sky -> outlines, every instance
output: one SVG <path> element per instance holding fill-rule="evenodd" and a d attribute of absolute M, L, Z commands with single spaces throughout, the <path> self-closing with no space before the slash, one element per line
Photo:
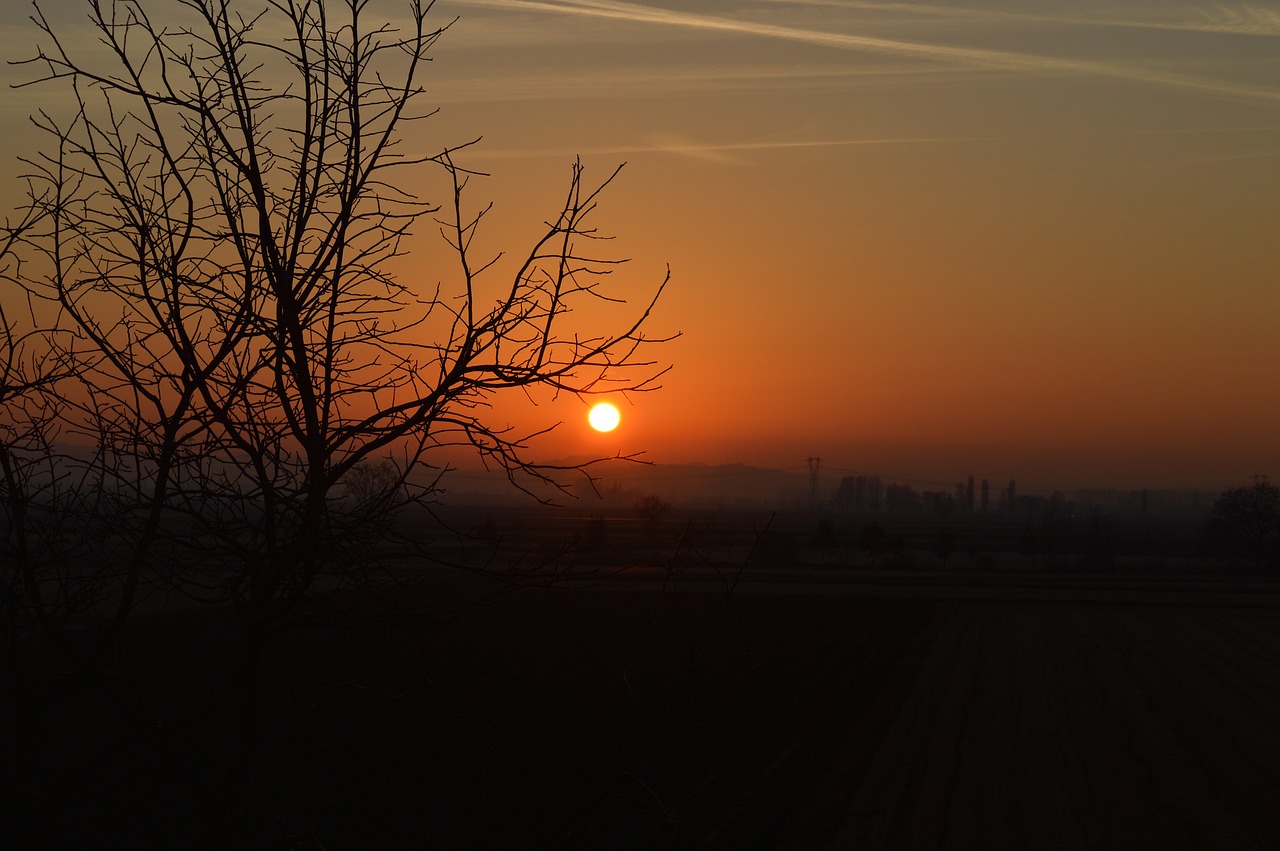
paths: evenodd
<path fill-rule="evenodd" d="M 596 179 L 627 163 L 604 198 L 597 222 L 629 265 L 616 274 L 640 303 L 670 266 L 672 281 L 652 318 L 651 333 L 682 335 L 657 353 L 672 366 L 659 391 L 618 400 L 624 422 L 608 436 L 590 432 L 582 402 L 564 398 L 532 408 L 521 396 L 496 401 L 493 415 L 521 426 L 564 422 L 536 447 L 549 458 L 636 452 L 657 463 L 740 463 L 797 468 L 816 455 L 830 468 L 929 480 L 1018 478 L 1020 489 L 1093 486 L 1219 488 L 1265 473 L 1280 479 L 1280 208 L 1280 7 L 1273 3 L 1059 2 L 866 3 L 813 0 L 615 2 L 611 0 L 437 0 L 436 22 L 456 21 L 440 40 L 423 80 L 439 109 L 422 143 L 438 147 L 479 137 L 465 164 L 489 173 L 473 190 L 496 204 L 481 239 L 487 248 L 518 254 L 559 201 L 575 156 Z M 21 3 L 0 13 L 6 57 L 26 54 Z M 1 120 L 17 129 L 40 95 L 24 89 L 6 94 Z M 30 140 L 16 129 L 8 137 L 16 155 Z"/>

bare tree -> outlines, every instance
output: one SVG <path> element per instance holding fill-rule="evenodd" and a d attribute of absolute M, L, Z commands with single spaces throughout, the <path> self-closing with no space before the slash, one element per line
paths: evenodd
<path fill-rule="evenodd" d="M 0 302 L 0 606 L 10 687 L 21 690 L 26 641 L 37 622 L 48 617 L 51 608 L 43 604 L 46 536 L 40 536 L 42 497 L 56 487 L 57 471 L 51 464 L 54 411 L 47 405 L 43 391 L 64 376 L 50 366 L 46 350 L 39 344 L 41 335 L 34 320 L 23 323 Z M 10 287 L 22 272 L 15 249 L 39 222 L 39 213 L 29 208 L 17 223 L 6 221 L 0 240 L 0 283 Z M 46 621 L 45 626 L 50 633 L 63 625 Z"/>
<path fill-rule="evenodd" d="M 634 507 L 641 521 L 647 542 L 652 546 L 655 542 L 658 530 L 670 512 L 672 507 L 667 501 L 655 494 L 647 494 L 636 501 Z"/>
<path fill-rule="evenodd" d="M 1229 488 L 1215 500 L 1209 519 L 1209 532 L 1230 545 L 1243 549 L 1254 561 L 1259 570 L 1264 569 L 1268 557 L 1274 554 L 1276 542 L 1280 540 L 1280 488 L 1269 482 L 1265 476 L 1258 476 L 1252 485 Z"/>
<path fill-rule="evenodd" d="M 427 0 L 409 0 L 400 26 L 375 19 L 368 0 L 267 0 L 256 10 L 237 0 L 179 0 L 162 8 L 145 0 L 85 0 L 100 42 L 97 51 L 64 40 L 38 7 L 33 20 L 44 35 L 31 84 L 59 85 L 71 94 L 71 114 L 34 117 L 50 142 L 28 162 L 31 207 L 48 225 L 25 239 L 44 271 L 21 276 L 24 292 L 50 305 L 52 355 L 78 386 L 60 391 L 65 428 L 92 450 L 77 462 L 103 513 L 117 519 L 108 543 L 110 593 L 98 610 L 117 634 L 145 594 L 163 586 L 203 600 L 230 600 L 240 614 L 243 638 L 235 685 L 251 750 L 260 664 L 267 635 L 326 577 L 348 576 L 352 549 L 341 545 L 371 512 L 343 497 L 375 459 L 392 458 L 376 497 L 385 511 L 432 497 L 444 466 L 431 461 L 442 447 L 468 446 L 521 487 L 566 487 L 562 477 L 584 469 L 540 465 L 528 455 L 528 438 L 488 417 L 494 395 L 540 387 L 567 394 L 650 390 L 664 370 L 649 357 L 645 325 L 667 279 L 654 286 L 623 326 L 607 334 L 575 324 L 573 309 L 590 300 L 624 301 L 608 275 L 622 261 L 597 254 L 600 236 L 592 222 L 602 192 L 617 173 L 590 185 L 580 162 L 573 165 L 564 199 L 506 281 L 494 281 L 497 257 L 478 257 L 476 238 L 489 207 L 472 208 L 466 199 L 471 172 L 457 162 L 461 147 L 410 147 L 407 129 L 430 117 L 420 73 L 443 29 L 429 25 Z M 442 235 L 451 261 L 404 281 L 391 273 L 423 224 Z M 434 171 L 448 186 L 443 204 L 412 193 Z"/>

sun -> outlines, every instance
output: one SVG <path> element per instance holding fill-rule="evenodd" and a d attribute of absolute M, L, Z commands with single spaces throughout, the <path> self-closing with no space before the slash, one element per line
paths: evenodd
<path fill-rule="evenodd" d="M 620 421 L 620 414 L 616 406 L 609 403 L 600 403 L 593 406 L 589 412 L 588 419 L 591 427 L 600 432 L 610 432 L 618 426 Z"/>

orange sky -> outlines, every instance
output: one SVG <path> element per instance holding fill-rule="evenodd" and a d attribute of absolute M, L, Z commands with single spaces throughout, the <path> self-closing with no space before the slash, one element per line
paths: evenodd
<path fill-rule="evenodd" d="M 498 402 L 494 415 L 524 425 L 566 422 L 541 448 L 550 457 L 643 449 L 653 461 L 798 465 L 815 454 L 837 467 L 950 481 L 965 475 L 1057 486 L 1221 486 L 1265 472 L 1280 478 L 1280 280 L 1280 14 L 1272 3 L 1202 4 L 1147 0 L 890 4 L 793 0 L 636 3 L 607 0 L 439 0 L 439 21 L 458 15 L 424 80 L 443 111 L 423 128 L 430 148 L 483 135 L 467 163 L 493 174 L 474 189 L 498 205 L 484 238 L 489 248 L 520 253 L 541 217 L 553 212 L 576 154 L 597 178 L 628 162 L 597 222 L 619 238 L 611 247 L 635 261 L 620 276 L 641 295 L 671 266 L 674 282 L 654 318 L 653 332 L 683 334 L 664 354 L 674 365 L 662 391 L 622 403 L 623 426 L 605 438 L 586 429 L 586 405 L 568 399 L 532 409 L 519 397 Z M 15 10 L 3 11 L 5 58 L 26 53 Z M 32 95 L 19 91 L 4 102 L 11 127 L 32 108 Z"/>

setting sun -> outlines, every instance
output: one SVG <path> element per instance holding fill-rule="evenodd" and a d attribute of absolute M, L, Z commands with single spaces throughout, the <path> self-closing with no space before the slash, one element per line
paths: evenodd
<path fill-rule="evenodd" d="M 609 403 L 599 403 L 591 408 L 588 418 L 591 427 L 600 432 L 608 432 L 614 430 L 620 422 L 620 414 L 617 408 Z"/>

